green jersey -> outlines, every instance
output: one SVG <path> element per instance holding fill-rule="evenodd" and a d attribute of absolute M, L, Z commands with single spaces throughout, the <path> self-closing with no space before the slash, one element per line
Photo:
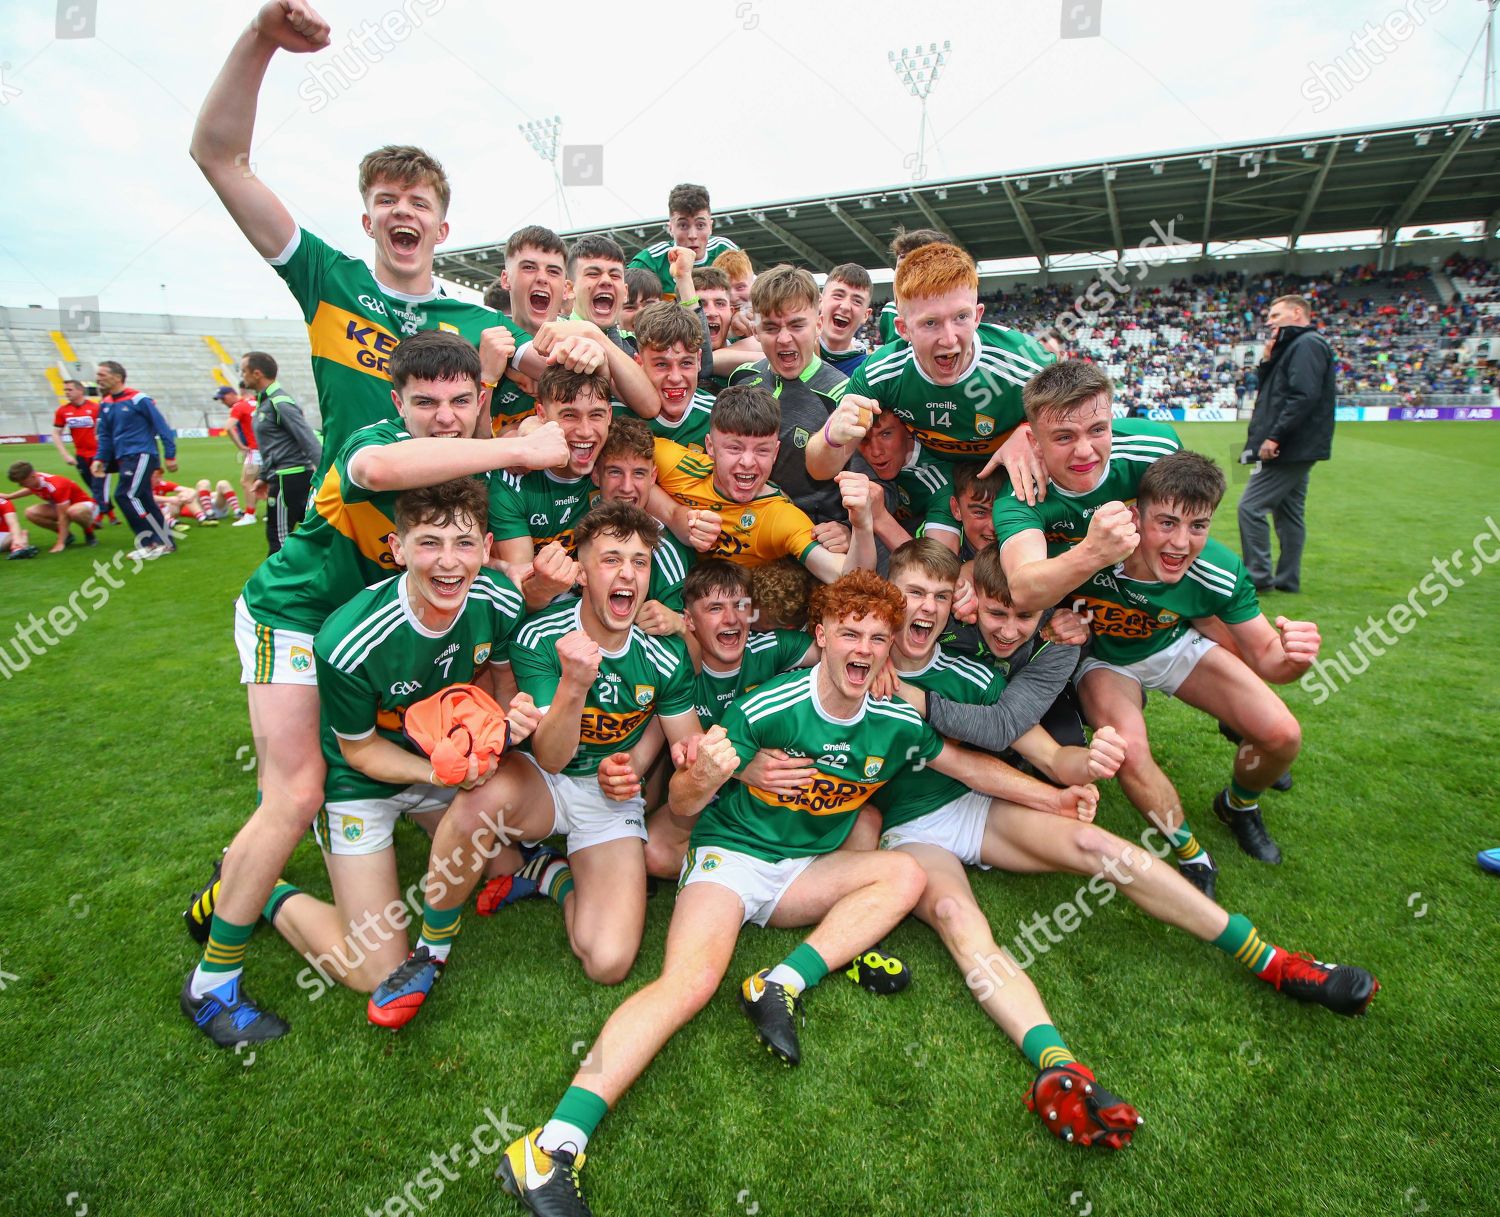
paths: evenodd
<path fill-rule="evenodd" d="M 961 704 L 994 705 L 1004 690 L 1006 681 L 1000 673 L 972 659 L 945 654 L 940 645 L 926 666 L 916 672 L 900 672 L 901 680 L 925 691 L 939 694 Z M 883 826 L 887 828 L 906 823 L 938 809 L 968 793 L 970 788 L 962 782 L 929 768 L 908 768 L 895 775 L 875 796 L 873 801 L 883 814 Z"/>
<path fill-rule="evenodd" d="M 1140 661 L 1168 647 L 1189 629 L 1193 618 L 1216 616 L 1227 624 L 1243 623 L 1261 615 L 1255 588 L 1239 556 L 1210 537 L 1203 550 L 1177 583 L 1135 580 L 1124 574 L 1123 563 L 1097 573 L 1074 593 L 1073 608 L 1090 616 L 1092 634 L 1091 655 L 1107 663 L 1124 666 Z"/>
<path fill-rule="evenodd" d="M 872 398 L 907 423 L 919 441 L 933 453 L 954 460 L 982 461 L 999 449 L 1014 428 L 1025 420 L 1021 396 L 1022 385 L 1056 358 L 1030 336 L 1004 327 L 982 323 L 976 327 L 969 365 L 954 384 L 942 387 L 932 382 L 920 367 L 912 344 L 901 338 L 878 349 L 852 373 L 847 392 Z"/>
<path fill-rule="evenodd" d="M 645 268 L 657 274 L 663 293 L 663 299 L 670 301 L 676 300 L 676 282 L 670 269 L 669 251 L 676 246 L 676 241 L 670 238 L 655 243 L 635 254 L 628 264 L 628 268 Z M 722 253 L 739 248 L 734 242 L 723 236 L 713 235 L 708 239 L 704 256 L 695 261 L 694 268 L 708 265 Z"/>
<path fill-rule="evenodd" d="M 728 707 L 722 723 L 739 757 L 741 770 L 763 748 L 781 748 L 790 756 L 812 758 L 818 772 L 796 795 L 781 795 L 731 779 L 701 814 L 690 839 L 693 848 L 719 846 L 771 862 L 831 852 L 844 843 L 863 804 L 901 771 L 929 761 L 941 752 L 944 741 L 907 702 L 863 700 L 855 716 L 843 720 L 825 712 L 816 693 L 822 664 L 778 677 Z"/>
<path fill-rule="evenodd" d="M 679 614 L 683 611 L 683 585 L 687 572 L 696 562 L 697 552 L 679 540 L 666 525 L 662 524 L 659 530 L 658 541 L 653 552 L 647 599 L 658 601 Z"/>
<path fill-rule="evenodd" d="M 953 493 L 953 464 L 932 456 L 919 442 L 914 442 L 911 455 L 890 483 L 894 488 L 899 502 L 893 518 L 915 537 L 927 535 L 929 530 L 961 533 L 961 527 L 953 517 L 950 504 Z"/>
<path fill-rule="evenodd" d="M 722 672 L 712 669 L 705 660 L 695 683 L 695 708 L 704 731 L 720 722 L 730 703 L 775 676 L 793 669 L 801 662 L 813 642 L 812 636 L 800 631 L 774 630 L 749 634 L 740 664 L 733 670 Z"/>
<path fill-rule="evenodd" d="M 877 316 L 880 344 L 884 346 L 897 341 L 900 337 L 895 325 L 898 312 L 896 303 L 894 299 L 885 302 Z"/>
<path fill-rule="evenodd" d="M 443 631 L 433 631 L 419 622 L 410 602 L 409 575 L 393 576 L 357 594 L 330 615 L 314 641 L 321 719 L 322 751 L 328 767 L 324 794 L 328 801 L 385 798 L 400 792 L 405 786 L 378 781 L 353 768 L 343 757 L 338 739 L 359 740 L 376 734 L 420 756 L 403 732 L 406 709 L 446 687 L 472 682 L 487 664 L 505 663 L 508 645 L 523 613 L 522 595 L 503 574 L 482 570 L 477 576 L 456 619 Z"/>
<path fill-rule="evenodd" d="M 493 537 L 497 541 L 529 536 L 537 549 L 556 539 L 571 553 L 573 528 L 589 509 L 594 485 L 590 478 L 564 479 L 548 469 L 529 471 L 519 476 L 505 471 L 491 479 L 490 517 Z"/>
<path fill-rule="evenodd" d="M 508 317 L 486 308 L 447 297 L 439 287 L 418 296 L 383 287 L 363 260 L 336 251 L 309 231 L 299 228 L 284 251 L 268 261 L 287 284 L 302 310 L 311 349 L 311 362 L 322 418 L 323 459 L 318 471 L 319 476 L 358 428 L 394 417 L 388 361 L 402 337 L 435 328 L 457 333 L 476 346 L 484 329 L 503 325 L 515 335 L 518 348 L 531 337 Z"/>
<path fill-rule="evenodd" d="M 694 391 L 682 416 L 675 423 L 660 415 L 644 421 L 655 436 L 667 439 L 693 451 L 705 452 L 711 412 L 716 397 L 702 388 Z M 620 405 L 614 409 L 615 416 L 639 417 L 628 406 Z"/>
<path fill-rule="evenodd" d="M 562 772 L 576 777 L 594 776 L 603 760 L 616 753 L 630 749 L 642 737 L 653 715 L 671 717 L 693 711 L 693 667 L 684 642 L 674 637 L 654 638 L 633 625 L 624 646 L 614 654 L 602 650 L 599 670 L 581 713 L 579 749 Z M 581 628 L 581 600 L 571 599 L 552 606 L 528 618 L 518 632 L 511 653 L 512 668 L 520 691 L 529 694 L 544 713 L 554 699 L 563 669 L 556 647 L 560 638 Z"/>
<path fill-rule="evenodd" d="M 535 412 L 536 398 L 529 388 L 534 388 L 534 383 L 511 367 L 490 394 L 491 433 L 498 436 L 506 429 L 514 426 Z M 518 338 L 518 348 L 522 340 Z"/>
<path fill-rule="evenodd" d="M 1049 479 L 1046 499 L 1029 506 L 1008 490 L 996 498 L 993 513 L 997 544 L 1003 546 L 1008 539 L 1024 531 L 1039 530 L 1046 535 L 1049 557 L 1057 556 L 1085 539 L 1092 514 L 1100 507 L 1113 500 L 1132 505 L 1144 470 L 1156 459 L 1182 448 L 1176 433 L 1170 425 L 1137 419 L 1114 420 L 1110 457 L 1101 478 L 1093 489 L 1082 493 L 1065 490 Z"/>

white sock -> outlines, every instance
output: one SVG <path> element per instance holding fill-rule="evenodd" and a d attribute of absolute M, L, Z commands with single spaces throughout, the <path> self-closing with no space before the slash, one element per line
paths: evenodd
<path fill-rule="evenodd" d="M 784 962 L 775 966 L 768 974 L 766 978 L 767 983 L 774 982 L 779 984 L 795 993 L 799 993 L 807 987 L 807 981 L 793 968 Z"/>
<path fill-rule="evenodd" d="M 199 999 L 209 992 L 225 985 L 241 976 L 243 968 L 238 968 L 228 972 L 206 972 L 200 963 L 194 972 L 188 988 L 192 998 Z"/>
<path fill-rule="evenodd" d="M 537 1144 L 544 1151 L 549 1153 L 558 1149 L 565 1149 L 577 1156 L 585 1151 L 589 1138 L 581 1129 L 571 1123 L 553 1118 L 547 1121 L 537 1138 Z"/>

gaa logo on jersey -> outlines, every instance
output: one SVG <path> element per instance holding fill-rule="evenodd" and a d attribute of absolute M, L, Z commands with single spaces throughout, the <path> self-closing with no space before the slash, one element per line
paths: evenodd
<path fill-rule="evenodd" d="M 352 843 L 357 841 L 363 836 L 364 824 L 362 818 L 351 816 L 343 816 L 342 821 L 342 834 L 345 840 Z"/>
<path fill-rule="evenodd" d="M 635 703 L 642 708 L 650 706 L 654 699 L 655 685 L 636 684 L 634 691 Z"/>
<path fill-rule="evenodd" d="M 1180 619 L 1180 615 L 1170 610 L 1162 610 L 1159 614 L 1157 619 L 1159 623 L 1164 626 L 1170 626 L 1176 623 Z"/>
<path fill-rule="evenodd" d="M 299 673 L 306 673 L 313 665 L 313 656 L 311 651 L 303 647 L 293 645 L 290 649 L 290 665 L 293 671 Z"/>
<path fill-rule="evenodd" d="M 802 449 L 806 448 L 810 438 L 809 432 L 805 428 L 799 427 L 795 427 L 793 433 L 793 440 L 795 447 Z"/>
<path fill-rule="evenodd" d="M 476 666 L 484 664 L 489 658 L 491 653 L 491 644 L 487 642 L 478 645 L 474 648 L 473 655 L 473 662 Z"/>
<path fill-rule="evenodd" d="M 883 765 L 884 759 L 882 756 L 867 756 L 863 771 L 864 777 L 872 779 L 878 775 Z"/>
<path fill-rule="evenodd" d="M 748 530 L 754 526 L 756 517 L 753 512 L 746 512 L 742 514 L 739 520 L 739 527 L 743 530 Z"/>
<path fill-rule="evenodd" d="M 722 861 L 721 856 L 711 852 L 704 855 L 699 864 L 699 869 L 705 872 L 712 871 L 718 868 Z"/>
<path fill-rule="evenodd" d="M 995 427 L 995 420 L 988 416 L 980 415 L 976 415 L 975 426 L 976 434 L 982 437 L 987 437 L 993 434 Z"/>

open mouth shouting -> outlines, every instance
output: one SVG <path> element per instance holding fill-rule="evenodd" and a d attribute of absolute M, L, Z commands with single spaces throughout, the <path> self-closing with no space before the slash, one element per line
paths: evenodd
<path fill-rule="evenodd" d="M 852 689 L 861 690 L 867 687 L 871 676 L 871 664 L 867 661 L 852 659 L 846 662 L 844 669 L 846 682 Z"/>
<path fill-rule="evenodd" d="M 466 592 L 466 580 L 462 575 L 444 576 L 434 574 L 428 579 L 436 600 L 446 602 L 450 602 L 459 598 Z"/>
<path fill-rule="evenodd" d="M 421 235 L 418 229 L 412 225 L 394 225 L 389 231 L 391 246 L 400 253 L 409 255 L 416 252 L 421 242 Z"/>
<path fill-rule="evenodd" d="M 534 286 L 527 295 L 528 306 L 534 316 L 540 318 L 545 317 L 552 304 L 552 292 L 546 286 Z"/>
<path fill-rule="evenodd" d="M 730 477 L 730 487 L 738 501 L 747 502 L 754 496 L 759 478 L 755 470 L 749 471 L 735 471 Z"/>
<path fill-rule="evenodd" d="M 836 308 L 829 316 L 831 327 L 841 338 L 851 328 L 854 322 L 854 313 Z"/>
<path fill-rule="evenodd" d="M 722 331 L 722 320 L 715 316 L 705 316 L 706 324 L 711 340 L 717 339 Z"/>
<path fill-rule="evenodd" d="M 588 305 L 589 319 L 602 326 L 606 325 L 613 321 L 618 301 L 618 297 L 612 287 L 602 287 L 595 292 Z"/>
<path fill-rule="evenodd" d="M 1187 553 L 1181 553 L 1162 551 L 1158 557 L 1158 566 L 1163 574 L 1169 576 L 1180 576 L 1185 570 L 1189 559 Z"/>
<path fill-rule="evenodd" d="M 787 375 L 795 375 L 800 372 L 803 364 L 803 358 L 801 352 L 795 347 L 787 348 L 777 347 L 772 354 L 778 371 Z"/>
<path fill-rule="evenodd" d="M 598 450 L 598 445 L 595 441 L 569 443 L 570 464 L 575 472 L 587 472 L 592 470 L 596 454 Z"/>
<path fill-rule="evenodd" d="M 934 619 L 922 617 L 913 617 L 907 624 L 906 630 L 909 649 L 916 654 L 924 654 L 933 638 L 936 624 Z"/>
<path fill-rule="evenodd" d="M 956 379 L 960 371 L 962 351 L 957 350 L 950 352 L 944 352 L 934 351 L 932 357 L 938 378 L 945 380 Z"/>
<path fill-rule="evenodd" d="M 629 622 L 634 616 L 637 592 L 633 589 L 627 588 L 615 588 L 610 593 L 608 599 L 608 608 L 610 619 L 622 623 Z"/>
<path fill-rule="evenodd" d="M 717 643 L 725 653 L 731 653 L 737 650 L 745 633 L 743 626 L 721 628 L 715 632 L 714 636 Z"/>

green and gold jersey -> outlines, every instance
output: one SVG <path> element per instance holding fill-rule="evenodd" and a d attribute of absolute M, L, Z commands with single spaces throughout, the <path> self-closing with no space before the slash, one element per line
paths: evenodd
<path fill-rule="evenodd" d="M 405 787 L 378 781 L 354 769 L 343 757 L 338 740 L 359 740 L 376 733 L 408 751 L 421 755 L 403 732 L 406 709 L 446 687 L 472 682 L 487 664 L 505 663 L 509 643 L 523 615 L 523 597 L 503 574 L 481 570 L 468 591 L 463 609 L 447 630 L 435 631 L 421 624 L 412 608 L 407 574 L 396 575 L 359 593 L 330 615 L 314 641 L 321 719 L 322 749 L 328 767 L 324 797 L 329 801 L 391 797 Z"/>
<path fill-rule="evenodd" d="M 676 301 L 676 282 L 671 272 L 668 254 L 676 244 L 675 239 L 667 238 L 641 250 L 632 257 L 626 268 L 646 268 L 657 275 L 662 289 L 663 300 Z M 704 256 L 693 263 L 696 269 L 710 264 L 722 253 L 739 248 L 734 242 L 723 236 L 713 235 L 708 239 Z"/>
<path fill-rule="evenodd" d="M 1140 480 L 1150 463 L 1182 447 L 1176 433 L 1170 425 L 1139 419 L 1114 420 L 1110 457 L 1098 484 L 1090 491 L 1077 493 L 1065 490 L 1049 479 L 1046 499 L 1029 506 L 1008 489 L 996 498 L 993 513 L 997 544 L 1003 546 L 1011 537 L 1031 529 L 1045 533 L 1050 558 L 1057 556 L 1085 539 L 1092 514 L 1107 502 L 1118 501 L 1130 506 L 1135 500 Z"/>
<path fill-rule="evenodd" d="M 358 428 L 394 417 L 388 360 L 402 338 L 432 328 L 457 333 L 476 346 L 484 329 L 503 325 L 515 335 L 518 348 L 531 339 L 512 319 L 486 308 L 446 296 L 439 287 L 419 297 L 383 288 L 365 262 L 335 250 L 309 231 L 300 228 L 282 253 L 268 261 L 288 286 L 302 310 L 311 349 L 311 361 L 322 419 L 323 459 L 319 476 Z"/>
<path fill-rule="evenodd" d="M 711 412 L 715 400 L 714 394 L 699 388 L 694 393 L 681 417 L 673 423 L 660 414 L 644 421 L 655 436 L 674 442 L 692 451 L 701 453 L 705 451 Z M 638 417 L 629 406 L 621 404 L 614 407 L 615 416 Z"/>
<path fill-rule="evenodd" d="M 1261 615 L 1256 590 L 1239 556 L 1211 538 L 1177 583 L 1135 580 L 1123 574 L 1123 563 L 1097 573 L 1072 595 L 1074 610 L 1091 616 L 1091 655 L 1105 662 L 1125 666 L 1142 660 L 1169 646 L 1186 632 L 1194 618 L 1216 616 L 1227 624 L 1239 624 Z"/>
<path fill-rule="evenodd" d="M 939 645 L 927 665 L 917 671 L 899 673 L 902 680 L 925 691 L 939 694 L 961 704 L 993 705 L 1004 691 L 1006 680 L 1000 673 L 974 660 L 946 654 Z M 968 793 L 970 788 L 957 780 L 932 769 L 910 767 L 899 772 L 874 796 L 873 801 L 883 814 L 883 827 L 887 828 L 906 823 L 938 809 Z"/>
<path fill-rule="evenodd" d="M 748 634 L 740 665 L 731 671 L 719 672 L 711 668 L 705 660 L 695 682 L 695 708 L 704 731 L 717 724 L 732 701 L 754 690 L 772 677 L 796 668 L 813 644 L 813 637 L 801 631 L 773 630 Z"/>
<path fill-rule="evenodd" d="M 375 422 L 356 431 L 316 483 L 303 524 L 288 536 L 281 549 L 260 564 L 242 591 L 250 616 L 262 625 L 316 634 L 328 616 L 362 589 L 399 571 L 390 547 L 397 491 L 371 491 L 352 481 L 348 471 L 351 458 L 364 448 L 400 442 L 410 438 L 400 422 Z"/>
<path fill-rule="evenodd" d="M 1055 357 L 1030 336 L 1004 327 L 982 323 L 976 329 L 969 366 L 955 384 L 943 387 L 932 382 L 921 368 L 911 344 L 902 338 L 879 348 L 852 374 L 846 393 L 871 397 L 904 421 L 931 453 L 954 460 L 982 461 L 995 452 L 1025 418 L 1021 396 L 1022 386 L 1036 373 L 1055 361 Z"/>
<path fill-rule="evenodd" d="M 779 748 L 791 756 L 812 758 L 818 772 L 796 795 L 781 795 L 732 779 L 700 816 L 690 838 L 693 849 L 727 848 L 771 862 L 831 852 L 844 843 L 862 806 L 901 771 L 931 760 L 944 748 L 943 740 L 906 701 L 864 701 L 853 718 L 839 719 L 825 712 L 816 693 L 821 664 L 777 677 L 728 707 L 722 722 L 744 768 L 760 749 Z"/>
<path fill-rule="evenodd" d="M 647 599 L 658 601 L 679 614 L 683 611 L 683 585 L 687 572 L 696 562 L 697 552 L 679 540 L 666 525 L 662 524 L 659 530 L 658 541 L 653 553 Z"/>
<path fill-rule="evenodd" d="M 594 488 L 591 478 L 565 479 L 545 469 L 529 471 L 519 476 L 508 472 L 499 473 L 491 479 L 490 508 L 491 531 L 496 542 L 530 535 L 536 550 L 556 539 L 571 553 L 573 528 L 589 509 Z"/>
<path fill-rule="evenodd" d="M 574 776 L 593 776 L 605 758 L 631 748 L 643 735 L 653 715 L 672 717 L 693 711 L 693 667 L 684 642 L 674 637 L 655 638 L 632 626 L 625 646 L 615 653 L 601 651 L 600 667 L 581 714 L 579 750 L 562 772 Z M 529 694 L 544 712 L 553 700 L 563 671 L 556 644 L 565 635 L 581 628 L 581 600 L 565 600 L 529 617 L 518 631 L 511 652 L 512 667 L 520 691 Z"/>
<path fill-rule="evenodd" d="M 491 433 L 497 436 L 535 413 L 535 381 L 530 377 L 511 366 L 490 394 Z M 522 340 L 518 338 L 517 343 L 519 348 Z"/>

